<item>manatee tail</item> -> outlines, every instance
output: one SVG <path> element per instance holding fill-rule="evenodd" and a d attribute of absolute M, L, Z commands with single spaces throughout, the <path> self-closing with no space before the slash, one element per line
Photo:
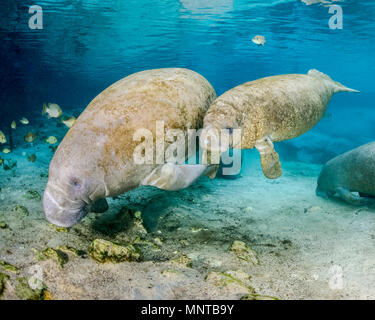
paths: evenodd
<path fill-rule="evenodd" d="M 328 80 L 333 84 L 334 90 L 335 93 L 340 92 L 352 92 L 359 93 L 360 91 L 349 88 L 340 83 L 333 80 L 327 75 L 315 69 L 311 69 L 310 71 L 309 69 L 308 75 L 324 79 Z"/>

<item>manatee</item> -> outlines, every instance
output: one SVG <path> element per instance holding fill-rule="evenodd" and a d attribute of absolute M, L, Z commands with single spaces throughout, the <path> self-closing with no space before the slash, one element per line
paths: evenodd
<path fill-rule="evenodd" d="M 314 127 L 324 115 L 333 94 L 339 92 L 359 92 L 334 81 L 328 76 L 316 70 L 311 70 L 306 74 L 291 74 L 272 76 L 245 83 L 231 89 L 220 96 L 212 103 L 204 118 L 204 130 L 218 133 L 211 135 L 211 139 L 204 139 L 201 143 L 201 147 L 212 152 L 221 152 L 225 151 L 218 141 L 221 130 L 226 129 L 231 133 L 236 129 L 241 129 L 241 149 L 248 149 L 256 148 L 260 154 L 263 173 L 267 178 L 274 179 L 279 177 L 282 173 L 281 164 L 277 153 L 274 148 L 273 143 L 297 137 Z M 232 144 L 233 149 L 240 147 Z"/>
<path fill-rule="evenodd" d="M 152 132 L 155 146 L 156 121 L 164 120 L 165 128 L 181 129 L 187 137 L 187 129 L 200 129 L 203 124 L 203 118 L 211 102 L 217 97 L 212 85 L 203 77 L 194 71 L 181 68 L 166 68 L 143 71 L 133 74 L 118 81 L 102 92 L 89 104 L 66 135 L 56 151 L 50 164 L 48 181 L 43 198 L 43 208 L 48 221 L 62 227 L 69 227 L 81 220 L 91 209 L 97 211 L 97 207 L 106 208 L 101 199 L 118 195 L 143 185 L 150 185 L 167 190 L 177 190 L 187 187 L 203 174 L 209 173 L 208 165 L 190 165 L 170 163 L 153 164 L 137 164 L 133 158 L 133 153 L 140 142 L 134 141 L 133 136 L 138 129 L 145 128 Z M 169 141 L 165 141 L 165 148 L 172 144 Z M 100 205 L 96 205 L 98 201 L 102 201 Z"/>
<path fill-rule="evenodd" d="M 327 162 L 322 169 L 317 182 L 316 194 L 323 197 L 332 197 L 337 196 L 350 204 L 359 205 L 373 203 L 375 199 L 371 199 L 375 196 L 375 142 L 372 142 L 347 152 L 336 157 Z M 357 195 L 351 192 L 356 192 L 360 194 Z"/>

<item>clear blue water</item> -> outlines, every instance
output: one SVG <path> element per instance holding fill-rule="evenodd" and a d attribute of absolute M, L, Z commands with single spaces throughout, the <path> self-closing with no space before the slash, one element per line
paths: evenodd
<path fill-rule="evenodd" d="M 319 4 L 307 5 L 301 1 L 283 0 L 254 1 L 244 0 L 167 0 L 159 1 L 143 0 L 111 1 L 37 1 L 44 11 L 44 25 L 42 30 L 30 30 L 28 26 L 28 7 L 34 3 L 30 1 L 3 0 L 0 5 L 1 17 L 0 22 L 1 48 L 0 52 L 1 96 L 0 108 L 2 125 L 14 118 L 38 114 L 44 101 L 58 102 L 65 110 L 83 108 L 100 92 L 111 84 L 129 74 L 145 69 L 167 67 L 186 67 L 199 72 L 209 80 L 219 94 L 241 83 L 270 75 L 289 73 L 305 73 L 313 67 L 350 87 L 360 90 L 361 95 L 341 94 L 334 97 L 327 111 L 333 116 L 322 121 L 314 130 L 334 139 L 338 136 L 348 140 L 346 146 L 328 155 L 326 150 L 310 161 L 323 162 L 333 155 L 372 140 L 374 135 L 375 114 L 373 110 L 375 71 L 375 1 L 354 1 L 348 0 L 337 2 L 343 9 L 343 29 L 331 30 L 328 26 L 330 15 L 327 7 Z M 265 47 L 258 47 L 250 41 L 255 34 L 263 34 L 267 40 Z M 291 152 L 287 148 L 294 144 L 286 142 L 286 154 Z"/>

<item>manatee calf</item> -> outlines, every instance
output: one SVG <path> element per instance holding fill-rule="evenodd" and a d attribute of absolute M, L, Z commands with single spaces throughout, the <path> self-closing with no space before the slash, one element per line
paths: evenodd
<path fill-rule="evenodd" d="M 152 132 L 155 140 L 156 121 L 163 121 L 166 128 L 182 129 L 185 135 L 188 129 L 198 129 L 202 127 L 204 115 L 210 104 L 216 97 L 214 89 L 205 78 L 193 71 L 179 68 L 169 68 L 144 71 L 133 74 L 115 83 L 98 95 L 87 107 L 69 131 L 59 146 L 50 164 L 48 181 L 43 200 L 43 206 L 46 217 L 51 223 L 64 227 L 72 226 L 85 216 L 88 211 L 106 207 L 103 198 L 118 195 L 142 185 L 151 185 L 168 190 L 176 190 L 187 187 L 203 174 L 210 172 L 205 165 L 180 165 L 171 163 L 161 164 L 136 164 L 133 158 L 134 149 L 141 143 L 133 140 L 133 135 L 139 129 L 144 128 Z M 172 142 L 165 141 L 166 148 Z"/>
<path fill-rule="evenodd" d="M 359 92 L 334 81 L 328 76 L 316 70 L 310 70 L 307 75 L 303 74 L 292 74 L 273 76 L 245 83 L 226 92 L 217 98 L 210 107 L 204 119 L 204 128 L 208 131 L 213 128 L 216 132 L 227 128 L 231 133 L 233 129 L 242 129 L 241 149 L 251 149 L 255 147 L 260 153 L 262 169 L 265 176 L 271 179 L 278 178 L 282 173 L 279 157 L 274 149 L 273 142 L 290 139 L 301 135 L 315 126 L 323 116 L 334 93 L 346 91 L 351 92 Z M 214 134 L 211 140 L 207 139 L 201 143 L 202 148 L 216 152 L 224 152 L 218 141 L 219 137 Z M 219 149 L 215 149 L 215 145 L 219 145 Z M 212 139 L 217 141 L 212 143 Z"/>
<path fill-rule="evenodd" d="M 323 168 L 318 179 L 317 187 L 316 191 L 317 195 L 325 197 L 332 197 L 336 195 L 351 204 L 358 205 L 367 204 L 375 201 L 370 198 L 375 196 L 375 141 L 345 153 L 334 158 L 326 163 Z M 359 196 L 352 193 L 353 192 L 358 192 Z"/>

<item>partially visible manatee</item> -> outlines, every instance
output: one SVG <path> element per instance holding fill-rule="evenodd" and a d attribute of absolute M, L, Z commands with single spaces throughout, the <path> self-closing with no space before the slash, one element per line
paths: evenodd
<path fill-rule="evenodd" d="M 186 139 L 188 129 L 200 129 L 203 124 L 203 118 L 210 104 L 216 97 L 214 89 L 206 79 L 194 71 L 180 68 L 168 68 L 143 71 L 133 74 L 115 83 L 98 95 L 87 107 L 69 131 L 59 146 L 50 164 L 48 183 L 44 194 L 43 205 L 46 217 L 51 223 L 64 227 L 72 226 L 85 216 L 90 209 L 102 211 L 106 209 L 105 204 L 94 205 L 97 201 L 106 197 L 118 195 L 142 185 L 151 185 L 168 190 L 176 190 L 187 187 L 208 170 L 206 165 L 177 165 L 172 163 L 160 164 L 136 164 L 133 159 L 134 150 L 140 143 L 133 140 L 134 133 L 142 128 L 152 131 L 155 146 L 156 121 L 164 121 L 165 129 L 182 129 Z M 165 141 L 166 149 L 172 142 Z"/>
<path fill-rule="evenodd" d="M 262 169 L 265 176 L 272 179 L 278 178 L 282 173 L 279 157 L 273 146 L 273 142 L 285 140 L 300 136 L 315 126 L 323 116 L 334 93 L 346 91 L 351 92 L 359 92 L 334 81 L 328 76 L 316 70 L 310 70 L 307 75 L 303 74 L 292 74 L 273 76 L 245 83 L 238 86 L 224 93 L 215 100 L 210 107 L 204 119 L 204 128 L 208 131 L 212 129 L 217 130 L 228 129 L 230 133 L 235 129 L 242 129 L 241 149 L 248 149 L 256 148 L 260 152 Z M 224 152 L 222 146 L 215 150 L 215 146 L 219 145 L 218 138 L 214 136 L 215 143 L 208 139 L 204 140 L 201 144 L 202 148 L 216 152 Z"/>
<path fill-rule="evenodd" d="M 324 197 L 332 197 L 336 195 L 348 203 L 356 205 L 368 204 L 374 202 L 375 192 L 375 141 L 352 150 L 336 157 L 326 163 L 323 168 L 318 179 L 316 191 L 317 195 Z M 358 192 L 359 196 L 352 193 L 353 192 Z"/>

